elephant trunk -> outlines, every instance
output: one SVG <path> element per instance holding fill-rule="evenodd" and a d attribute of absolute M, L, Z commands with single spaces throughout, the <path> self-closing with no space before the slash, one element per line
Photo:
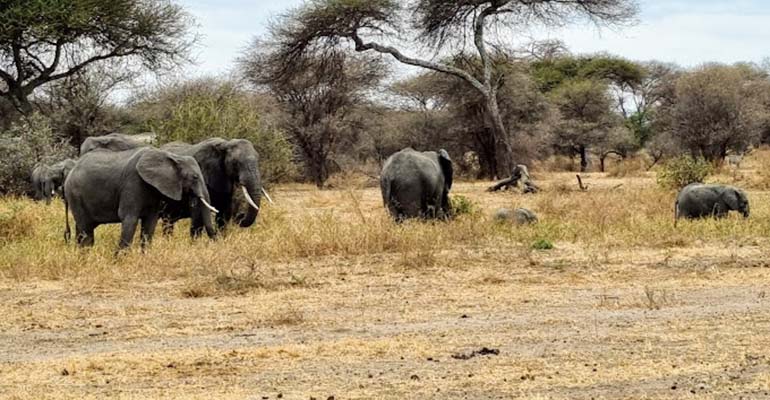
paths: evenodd
<path fill-rule="evenodd" d="M 209 205 L 207 200 L 203 197 L 197 198 L 197 212 L 200 214 L 203 225 L 209 238 L 214 239 L 217 237 L 217 233 L 214 227 L 212 217 L 212 210 L 210 210 L 214 208 Z"/>
<path fill-rule="evenodd" d="M 192 189 L 191 209 L 190 211 L 193 216 L 197 215 L 201 222 L 209 238 L 214 239 L 217 237 L 217 232 L 213 225 L 212 213 L 219 213 L 210 203 L 210 197 L 205 185 L 201 183 Z"/>
<path fill-rule="evenodd" d="M 53 196 L 55 195 L 54 190 L 55 190 L 53 181 L 49 179 L 48 179 L 44 181 L 43 186 L 43 197 L 45 200 L 46 204 L 50 204 Z"/>
<path fill-rule="evenodd" d="M 252 172 L 248 174 L 244 174 L 239 181 L 247 201 L 247 209 L 243 217 L 239 223 L 239 227 L 249 227 L 253 225 L 259 213 L 259 209 L 261 206 L 262 186 L 258 174 Z"/>

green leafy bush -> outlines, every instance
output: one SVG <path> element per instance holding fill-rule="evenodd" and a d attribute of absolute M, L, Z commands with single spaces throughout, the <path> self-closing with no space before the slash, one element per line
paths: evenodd
<path fill-rule="evenodd" d="M 713 172 L 713 165 L 703 158 L 694 158 L 690 156 L 680 156 L 669 161 L 664 164 L 657 174 L 657 181 L 660 186 L 667 189 L 680 189 L 692 183 L 703 182 L 705 178 Z"/>
<path fill-rule="evenodd" d="M 33 114 L 14 123 L 6 130 L 0 132 L 0 194 L 5 195 L 13 194 L 18 195 L 30 194 L 31 188 L 30 176 L 33 169 L 38 162 L 50 164 L 75 156 L 75 149 L 55 135 L 52 130 L 48 119 L 39 114 Z"/>
<path fill-rule="evenodd" d="M 554 248 L 554 247 L 553 243 L 549 240 L 545 239 L 538 239 L 533 243 L 532 248 L 536 250 L 550 250 Z"/>
<path fill-rule="evenodd" d="M 261 104 L 252 94 L 236 87 L 233 83 L 213 80 L 202 80 L 184 84 L 179 87 L 168 88 L 154 99 L 151 107 L 149 125 L 151 130 L 157 134 L 157 140 L 159 145 L 174 141 L 196 143 L 211 137 L 238 138 L 250 140 L 260 156 L 260 171 L 264 180 L 273 182 L 291 179 L 296 173 L 296 167 L 293 163 L 293 148 L 283 133 L 274 126 L 262 120 L 260 113 Z"/>
<path fill-rule="evenodd" d="M 479 208 L 477 204 L 471 200 L 464 196 L 460 195 L 455 195 L 450 197 L 450 205 L 451 215 L 455 216 L 462 215 L 471 215 L 479 213 Z"/>

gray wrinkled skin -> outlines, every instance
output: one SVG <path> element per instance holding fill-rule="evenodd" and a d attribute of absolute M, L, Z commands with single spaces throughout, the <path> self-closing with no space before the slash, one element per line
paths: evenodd
<path fill-rule="evenodd" d="M 446 218 L 450 217 L 450 211 L 448 194 L 451 188 L 453 176 L 453 168 L 451 159 L 445 150 L 420 152 L 411 148 L 407 148 L 391 155 L 385 162 L 381 174 L 380 182 L 384 205 L 394 219 L 398 222 L 408 218 Z"/>
<path fill-rule="evenodd" d="M 166 144 L 160 148 L 175 154 L 193 157 L 198 163 L 205 179 L 207 189 L 211 197 L 211 204 L 220 211 L 215 218 L 220 229 L 234 220 L 242 227 L 249 227 L 254 224 L 259 211 L 246 203 L 244 213 L 239 215 L 238 210 L 239 205 L 234 199 L 236 194 L 244 187 L 257 206 L 261 206 L 262 188 L 261 175 L 259 169 L 259 156 L 251 142 L 244 139 L 234 139 L 210 138 L 194 145 L 178 142 Z M 164 220 L 164 231 L 169 232 L 173 227 L 173 223 L 182 218 L 189 218 L 189 213 L 184 205 L 177 203 L 169 203 L 162 216 Z M 193 224 L 191 232 L 193 236 L 199 234 L 202 226 Z"/>
<path fill-rule="evenodd" d="M 131 136 L 118 133 L 113 133 L 106 135 L 89 137 L 85 139 L 80 148 L 80 157 L 92 151 L 100 149 L 112 151 L 124 151 L 146 146 L 148 145 L 132 138 Z"/>
<path fill-rule="evenodd" d="M 76 226 L 76 235 L 79 246 L 91 246 L 94 242 L 94 229 L 101 224 L 121 223 L 122 227 L 119 248 L 130 246 L 139 221 L 143 246 L 151 240 L 158 220 L 162 203 L 166 201 L 185 201 L 191 206 L 211 237 L 216 235 L 209 209 L 201 203 L 200 198 L 210 201 L 199 166 L 193 158 L 175 155 L 155 148 L 144 147 L 120 152 L 102 151 L 90 151 L 79 160 L 65 182 L 65 207 L 71 207 Z M 67 221 L 67 239 L 69 229 Z"/>
<path fill-rule="evenodd" d="M 675 205 L 675 221 L 682 217 L 690 219 L 709 217 L 723 218 L 727 215 L 729 211 L 736 211 L 742 214 L 745 218 L 749 218 L 750 212 L 749 202 L 745 193 L 741 190 L 732 186 L 713 184 L 692 183 L 681 190 L 677 197 Z"/>
<path fill-rule="evenodd" d="M 46 204 L 50 204 L 52 198 L 57 191 L 60 194 L 67 176 L 72 169 L 74 168 L 76 161 L 71 159 L 66 159 L 50 166 L 43 164 L 36 165 L 31 174 L 31 180 L 34 190 L 34 199 L 38 201 L 45 200 Z"/>
<path fill-rule="evenodd" d="M 499 208 L 494 214 L 494 219 L 499 222 L 510 222 L 518 225 L 533 224 L 538 222 L 538 219 L 535 213 L 528 209 L 522 208 L 511 209 L 507 208 Z"/>

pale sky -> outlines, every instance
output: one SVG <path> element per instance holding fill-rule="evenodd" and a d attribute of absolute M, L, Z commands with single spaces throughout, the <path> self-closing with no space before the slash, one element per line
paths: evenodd
<path fill-rule="evenodd" d="M 684 66 L 693 66 L 710 61 L 729 63 L 740 61 L 759 62 L 770 56 L 770 0 L 640 0 L 641 13 L 637 25 L 620 31 L 598 30 L 592 25 L 576 26 L 559 30 L 530 32 L 535 39 L 557 38 L 565 42 L 573 53 L 607 52 L 634 60 L 657 60 L 675 62 Z M 270 18 L 289 8 L 301 4 L 304 0 L 179 0 L 181 4 L 196 18 L 201 39 L 195 53 L 197 64 L 188 68 L 187 75 L 214 75 L 225 74 L 233 68 L 235 60 L 255 35 L 263 34 Z"/>

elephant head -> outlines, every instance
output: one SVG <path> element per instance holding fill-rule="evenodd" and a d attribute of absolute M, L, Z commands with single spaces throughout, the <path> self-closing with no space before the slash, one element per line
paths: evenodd
<path fill-rule="evenodd" d="M 726 187 L 722 197 L 725 205 L 728 210 L 734 210 L 740 212 L 747 219 L 750 215 L 750 208 L 748 199 L 746 195 L 742 190 L 736 188 L 730 187 Z"/>
<path fill-rule="evenodd" d="M 206 154 L 197 154 L 196 158 L 206 164 L 214 164 L 223 166 L 219 168 L 209 168 L 203 166 L 207 184 L 215 191 L 225 193 L 241 189 L 248 204 L 248 209 L 239 222 L 240 227 L 249 227 L 255 222 L 260 208 L 262 193 L 266 193 L 262 185 L 259 167 L 259 157 L 257 152 L 250 141 L 242 139 L 236 139 L 228 140 L 216 138 L 208 140 L 212 149 Z"/>
<path fill-rule="evenodd" d="M 31 178 L 34 189 L 36 200 L 45 200 L 46 204 L 50 204 L 52 198 L 58 190 L 62 187 L 67 176 L 74 166 L 75 160 L 67 159 L 51 166 L 40 164 L 36 165 L 32 173 Z"/>
<path fill-rule="evenodd" d="M 136 170 L 143 181 L 153 187 L 165 197 L 174 201 L 180 201 L 184 199 L 190 202 L 191 215 L 201 219 L 209 236 L 214 238 L 215 234 L 210 211 L 219 212 L 210 205 L 210 198 L 202 172 L 196 160 L 192 157 L 176 155 L 163 150 L 149 149 L 139 159 L 136 165 Z"/>

